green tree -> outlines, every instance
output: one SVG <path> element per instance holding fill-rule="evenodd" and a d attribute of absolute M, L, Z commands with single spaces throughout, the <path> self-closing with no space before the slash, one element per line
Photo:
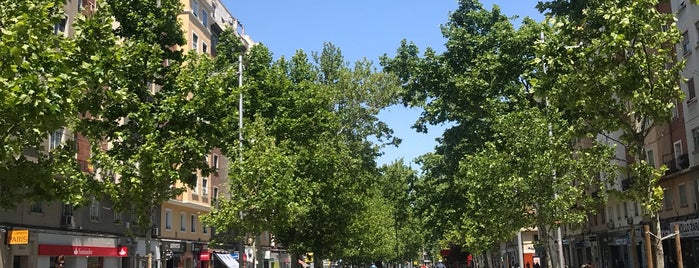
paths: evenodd
<path fill-rule="evenodd" d="M 375 161 L 379 148 L 368 139 L 373 136 L 392 141 L 390 130 L 377 120 L 376 115 L 381 108 L 391 104 L 391 92 L 398 90 L 397 81 L 390 75 L 376 72 L 368 62 L 358 63 L 353 69 L 346 66 L 338 49 L 327 43 L 322 53 L 316 56 L 317 62 L 311 62 L 303 51 L 299 51 L 289 60 L 282 58 L 273 62 L 268 49 L 261 45 L 255 45 L 245 57 L 246 70 L 244 91 L 246 108 L 244 136 L 243 161 L 233 163 L 231 174 L 241 174 L 231 178 L 231 185 L 241 191 L 232 194 L 231 199 L 222 201 L 220 206 L 203 220 L 208 224 L 233 228 L 237 225 L 246 226 L 244 231 L 255 234 L 265 230 L 271 231 L 279 242 L 296 255 L 312 251 L 319 266 L 323 258 L 341 258 L 348 241 L 357 241 L 357 237 L 350 237 L 358 224 L 365 222 L 356 212 L 367 210 L 371 198 L 364 187 L 379 174 Z M 240 154 L 237 143 L 226 146 L 227 156 Z"/>
<path fill-rule="evenodd" d="M 540 60 L 549 67 L 542 79 L 542 94 L 548 96 L 552 105 L 558 107 L 570 118 L 576 118 L 583 122 L 587 132 L 605 134 L 617 131 L 621 133 L 615 140 L 633 160 L 619 161 L 620 172 L 628 173 L 634 180 L 631 190 L 621 193 L 622 197 L 639 201 L 648 215 L 652 218 L 654 232 L 660 237 L 660 225 L 657 213 L 661 207 L 662 191 L 658 183 L 663 170 L 656 170 L 646 162 L 645 139 L 653 128 L 670 120 L 672 110 L 683 95 L 678 86 L 683 62 L 674 63 L 673 45 L 679 42 L 680 35 L 676 27 L 670 24 L 673 20 L 672 14 L 660 14 L 656 8 L 658 1 L 642 0 L 634 1 L 548 1 L 539 5 L 540 10 L 548 12 L 552 33 L 540 50 Z M 655 267 L 663 267 L 663 252 L 661 242 L 655 240 Z"/>
<path fill-rule="evenodd" d="M 154 1 L 100 1 L 100 7 L 87 20 L 86 26 L 80 31 L 89 36 L 104 36 L 102 43 L 106 49 L 85 55 L 84 62 L 90 63 L 88 86 L 89 96 L 82 104 L 86 111 L 77 129 L 92 141 L 92 161 L 97 169 L 97 176 L 101 184 L 101 194 L 115 201 L 114 210 L 132 212 L 136 222 L 146 234 L 152 223 L 150 219 L 154 209 L 163 202 L 175 197 L 194 185 L 198 171 L 205 175 L 211 171 L 203 157 L 212 149 L 219 134 L 217 125 L 228 109 L 228 92 L 223 83 L 232 72 L 224 72 L 217 76 L 218 70 L 212 60 L 194 55 L 184 58 L 181 51 L 172 49 L 184 43 L 183 33 L 176 18 L 182 8 L 178 0 Z M 118 21 L 117 28 L 104 27 L 104 22 Z M 78 39 L 88 48 L 91 39 L 82 40 L 79 34 Z"/>
<path fill-rule="evenodd" d="M 78 71 L 80 63 L 72 59 L 81 52 L 75 41 L 68 38 L 59 30 L 63 16 L 62 8 L 65 1 L 37 0 L 35 1 L 1 1 L 0 20 L 1 35 L 0 40 L 0 180 L 0 207 L 10 208 L 25 200 L 62 200 L 73 203 L 86 202 L 85 196 L 91 196 L 94 186 L 86 175 L 81 172 L 74 157 L 75 149 L 71 141 L 54 148 L 48 148 L 46 140 L 55 130 L 70 129 L 76 124 L 79 111 L 78 103 L 84 97 L 85 87 L 85 79 Z M 72 132 L 59 132 L 61 137 L 67 135 Z"/>
<path fill-rule="evenodd" d="M 432 230 L 427 241 L 439 241 L 441 246 L 457 245 L 473 252 L 488 250 L 500 242 L 509 240 L 523 227 L 538 227 L 544 235 L 561 223 L 579 223 L 594 208 L 595 200 L 586 196 L 587 191 L 594 191 L 602 186 L 594 174 L 605 167 L 609 160 L 609 151 L 597 146 L 574 148 L 569 143 L 576 138 L 588 138 L 577 126 L 578 122 L 568 120 L 552 107 L 548 107 L 538 93 L 534 75 L 542 71 L 536 64 L 536 44 L 543 26 L 525 18 L 519 28 L 515 29 L 509 18 L 502 14 L 497 6 L 488 11 L 477 1 L 463 0 L 442 29 L 447 40 L 445 53 L 438 55 L 428 48 L 421 59 L 418 55 L 418 48 L 403 41 L 395 58 L 382 60 L 386 70 L 398 74 L 404 84 L 404 104 L 422 106 L 425 110 L 415 126 L 419 130 L 426 130 L 426 124 L 453 124 L 441 137 L 435 151 L 420 158 L 425 173 L 416 185 L 419 206 L 428 230 Z"/>

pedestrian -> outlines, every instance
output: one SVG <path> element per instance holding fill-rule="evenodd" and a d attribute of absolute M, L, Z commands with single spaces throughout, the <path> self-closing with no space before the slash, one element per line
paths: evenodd
<path fill-rule="evenodd" d="M 54 267 L 57 268 L 64 268 L 65 266 L 65 257 L 62 255 L 61 255 L 57 257 L 56 258 L 54 262 Z"/>
<path fill-rule="evenodd" d="M 438 262 L 438 265 L 437 263 L 436 268 L 445 268 L 447 267 L 443 264 L 441 258 Z"/>
<path fill-rule="evenodd" d="M 372 262 L 370 268 L 377 268 L 377 266 L 373 263 L 375 262 Z"/>
<path fill-rule="evenodd" d="M 539 262 L 535 262 L 533 268 L 541 268 L 540 265 L 540 263 Z"/>

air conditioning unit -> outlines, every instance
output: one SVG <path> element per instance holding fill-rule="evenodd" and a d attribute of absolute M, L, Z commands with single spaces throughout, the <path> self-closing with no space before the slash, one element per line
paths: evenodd
<path fill-rule="evenodd" d="M 72 215 L 64 215 L 62 218 L 62 227 L 71 229 L 75 228 L 76 224 L 75 223 L 75 217 Z"/>

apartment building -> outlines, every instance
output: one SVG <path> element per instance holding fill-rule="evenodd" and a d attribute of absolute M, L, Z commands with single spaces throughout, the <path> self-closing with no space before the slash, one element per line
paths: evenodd
<path fill-rule="evenodd" d="M 678 60 L 685 59 L 687 64 L 683 74 L 689 81 L 679 83 L 686 96 L 684 101 L 678 101 L 670 122 L 656 125 L 646 139 L 646 160 L 658 169 L 665 164 L 667 170 L 659 182 L 664 192 L 663 206 L 659 214 L 663 235 L 671 234 L 675 224 L 680 224 L 685 267 L 699 267 L 699 258 L 695 251 L 698 245 L 695 241 L 699 233 L 691 231 L 690 225 L 699 223 L 699 174 L 697 170 L 697 150 L 699 143 L 699 121 L 697 117 L 699 109 L 696 105 L 696 98 L 694 77 L 698 75 L 699 57 L 696 50 L 699 46 L 699 7 L 684 0 L 673 0 L 660 2 L 657 7 L 660 12 L 676 14 L 677 26 L 683 35 L 683 41 L 675 47 Z M 643 266 L 647 264 L 643 239 L 643 225 L 652 223 L 650 219 L 645 216 L 639 203 L 612 197 L 596 215 L 591 215 L 586 225 L 581 228 L 569 228 L 566 259 L 568 264 L 578 265 L 589 262 L 602 266 L 615 267 L 621 265 L 625 267 Z M 623 192 L 630 189 L 634 178 L 621 174 L 612 187 Z M 675 249 L 674 240 L 663 240 L 663 246 L 667 262 L 675 258 Z M 624 148 L 617 148 L 617 158 L 630 160 Z"/>
<path fill-rule="evenodd" d="M 206 247 L 212 236 L 212 229 L 199 223 L 199 216 L 209 212 L 219 195 L 229 191 L 225 187 L 228 174 L 228 159 L 216 148 L 207 156 L 208 163 L 219 170 L 205 177 L 199 174 L 196 185 L 183 194 L 162 204 L 152 219 L 154 224 L 151 237 L 133 237 L 130 215 L 112 211 L 112 201 L 93 199 L 88 207 L 76 207 L 58 202 L 24 202 L 13 209 L 0 212 L 1 240 L 6 246 L 0 248 L 0 267 L 52 267 L 58 256 L 62 256 L 66 267 L 208 267 L 216 254 Z M 216 42 L 223 29 L 234 28 L 247 48 L 254 44 L 251 38 L 244 34 L 244 29 L 219 0 L 181 0 L 184 8 L 178 17 L 186 34 L 187 43 L 181 47 L 185 52 L 194 51 L 214 56 Z M 91 173 L 95 172 L 89 161 L 91 153 L 90 142 L 81 135 L 63 127 L 50 134 L 45 141 L 45 148 L 51 149 L 73 139 L 77 144 L 77 160 L 83 172 Z M 54 26 L 55 33 L 72 37 L 75 31 L 72 25 L 79 13 L 88 14 L 94 10 L 96 0 L 67 0 L 64 7 L 65 19 Z M 20 243 L 9 243 L 16 238 Z"/>

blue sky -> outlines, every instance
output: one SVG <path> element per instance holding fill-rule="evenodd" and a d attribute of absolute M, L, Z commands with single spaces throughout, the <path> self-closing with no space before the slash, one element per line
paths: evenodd
<path fill-rule="evenodd" d="M 434 0 L 430 1 L 404 0 L 300 0 L 293 1 L 279 0 L 222 0 L 229 11 L 243 23 L 246 33 L 257 42 L 261 42 L 271 50 L 276 58 L 282 56 L 291 57 L 299 48 L 308 53 L 321 50 L 324 42 L 330 42 L 340 48 L 346 60 L 352 62 L 364 58 L 371 60 L 378 69 L 378 58 L 383 54 L 393 55 L 401 40 L 406 39 L 413 42 L 423 51 L 425 47 L 431 47 L 439 52 L 444 50 L 443 45 L 445 41 L 440 32 L 439 25 L 447 22 L 449 12 L 457 8 L 458 0 Z M 393 106 L 382 112 L 379 117 L 389 124 L 403 141 L 400 147 L 384 149 L 385 155 L 379 159 L 379 164 L 389 163 L 395 159 L 404 158 L 406 163 L 423 154 L 432 151 L 436 144 L 435 139 L 441 135 L 444 126 L 429 127 L 429 134 L 416 133 L 411 127 L 420 114 L 419 110 Z M 542 16 L 535 10 L 536 0 L 489 0 L 480 2 L 489 9 L 496 3 L 507 16 L 529 16 L 541 21 Z"/>

